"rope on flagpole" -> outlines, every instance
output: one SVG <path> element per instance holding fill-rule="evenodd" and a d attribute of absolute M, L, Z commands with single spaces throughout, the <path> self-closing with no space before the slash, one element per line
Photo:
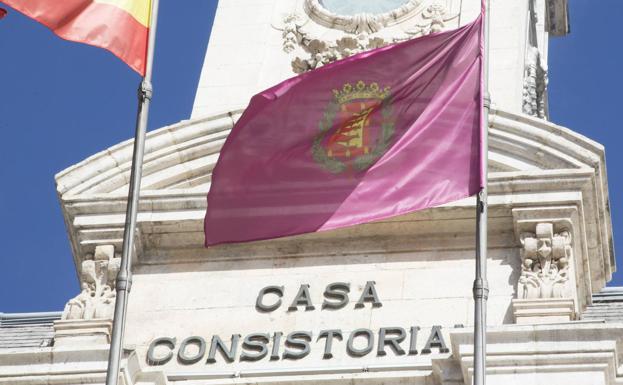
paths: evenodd
<path fill-rule="evenodd" d="M 136 224 L 141 183 L 145 142 L 148 121 L 149 109 L 153 91 L 151 84 L 158 15 L 159 0 L 151 0 L 150 24 L 146 60 L 145 74 L 139 86 L 138 93 L 139 98 L 131 171 L 126 214 L 120 269 L 116 279 L 116 299 L 107 371 L 106 380 L 106 385 L 117 385 L 118 381 L 125 326 L 128 298 L 132 282 L 132 257 L 134 250 L 134 243 L 136 231 Z"/>
<path fill-rule="evenodd" d="M 474 356 L 473 385 L 486 385 L 486 307 L 489 291 L 487 277 L 487 258 L 488 242 L 487 235 L 488 213 L 488 131 L 489 125 L 490 97 L 488 89 L 489 77 L 489 27 L 490 1 L 482 0 L 482 12 L 484 12 L 483 29 L 484 38 L 483 49 L 483 94 L 482 145 L 482 170 L 484 182 L 482 189 L 477 197 L 476 211 L 476 271 L 473 289 L 473 294 L 475 303 L 474 324 Z"/>

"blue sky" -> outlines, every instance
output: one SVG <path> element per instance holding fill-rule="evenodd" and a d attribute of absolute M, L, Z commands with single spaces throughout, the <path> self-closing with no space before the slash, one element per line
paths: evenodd
<path fill-rule="evenodd" d="M 3 184 L 0 193 L 0 312 L 19 312 L 61 310 L 67 300 L 78 293 L 77 278 L 54 184 L 54 174 L 93 154 L 132 136 L 136 109 L 136 88 L 140 78 L 121 62 L 103 50 L 61 40 L 42 26 L 9 9 L 9 15 L 0 22 L 0 129 L 2 133 L 0 144 L 0 176 Z M 623 162 L 623 152 L 616 148 L 623 136 L 618 116 L 622 100 L 619 90 L 623 89 L 623 53 L 620 47 L 621 30 L 617 25 L 623 17 L 623 0 L 600 0 L 599 18 L 595 16 L 594 0 L 571 0 L 571 36 L 550 41 L 550 106 L 551 120 L 581 133 L 606 145 L 611 199 L 617 249 L 623 250 L 623 240 L 616 237 L 623 227 L 623 176 L 618 169 Z M 209 35 L 217 0 L 162 0 L 154 76 L 155 93 L 150 116 L 150 130 L 189 118 Z M 623 284 L 622 270 L 611 284 Z M 623 270 L 623 261 L 618 257 L 618 265 Z"/>
<path fill-rule="evenodd" d="M 550 39 L 549 54 L 549 88 L 550 120 L 557 124 L 567 127 L 605 145 L 610 197 L 618 271 L 609 286 L 623 285 L 623 173 L 619 170 L 623 163 L 623 152 L 620 148 L 623 138 L 623 133 L 620 115 L 623 105 L 623 46 L 621 42 L 623 32 L 619 26 L 623 15 L 623 0 L 570 0 L 571 26 L 571 34 L 565 37 Z M 599 17 L 594 13 L 599 2 Z"/>

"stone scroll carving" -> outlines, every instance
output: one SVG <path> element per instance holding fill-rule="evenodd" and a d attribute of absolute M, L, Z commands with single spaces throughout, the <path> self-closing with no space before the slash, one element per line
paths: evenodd
<path fill-rule="evenodd" d="M 523 247 L 521 253 L 522 269 L 518 284 L 518 298 L 524 299 L 568 298 L 569 272 L 569 264 L 572 257 L 571 234 L 567 230 L 554 234 L 552 223 L 539 223 L 536 227 L 536 233 L 522 233 L 520 240 Z"/>
<path fill-rule="evenodd" d="M 290 14 L 284 18 L 279 28 L 282 32 L 282 46 L 284 51 L 293 57 L 291 63 L 293 72 L 299 74 L 364 51 L 411 39 L 420 36 L 441 31 L 446 28 L 449 21 L 458 18 L 458 14 L 451 14 L 445 5 L 435 2 L 426 7 L 420 7 L 422 1 L 411 1 L 393 11 L 378 15 L 363 14 L 351 16 L 335 15 L 323 8 L 317 0 L 307 0 L 305 4 L 306 15 Z"/>
<path fill-rule="evenodd" d="M 120 265 L 120 258 L 115 258 L 114 253 L 114 246 L 109 245 L 96 247 L 95 252 L 90 258 L 82 262 L 81 269 L 81 292 L 75 297 L 68 301 L 62 315 L 62 319 L 66 320 L 81 319 L 85 320 L 96 319 L 111 319 L 113 315 L 116 295 L 115 288 L 115 281 Z"/>
<path fill-rule="evenodd" d="M 443 4 L 434 3 L 425 9 L 421 16 L 422 20 L 416 24 L 414 28 L 406 31 L 412 37 L 426 35 L 443 31 L 447 27 L 446 23 L 459 16 L 456 14 L 450 14 L 448 10 Z"/>

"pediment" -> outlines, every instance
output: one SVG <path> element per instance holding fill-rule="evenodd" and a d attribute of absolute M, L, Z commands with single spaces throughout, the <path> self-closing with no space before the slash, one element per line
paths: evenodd
<path fill-rule="evenodd" d="M 235 121 L 242 111 L 182 122 L 150 132 L 147 137 L 142 186 L 142 192 L 157 191 L 184 192 L 192 193 L 208 191 L 212 172 L 218 158 L 219 151 Z M 603 160 L 604 147 L 570 130 L 542 120 L 522 115 L 515 115 L 501 111 L 491 113 L 489 159 L 491 173 L 533 172 L 576 169 L 591 169 Z M 127 191 L 130 172 L 132 144 L 131 139 L 107 149 L 60 173 L 56 177 L 58 192 L 62 198 L 103 194 L 124 196 Z"/>

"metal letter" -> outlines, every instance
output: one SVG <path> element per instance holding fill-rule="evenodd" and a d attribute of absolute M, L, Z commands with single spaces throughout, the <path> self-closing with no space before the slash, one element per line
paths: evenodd
<path fill-rule="evenodd" d="M 332 283 L 327 286 L 324 295 L 325 299 L 321 308 L 338 309 L 342 308 L 348 304 L 349 300 L 348 294 L 350 291 L 350 283 L 336 282 L 338 283 Z M 331 302 L 326 299 L 333 299 L 339 302 Z"/>
<path fill-rule="evenodd" d="M 178 361 L 182 364 L 186 365 L 190 365 L 195 363 L 202 359 L 205 354 L 206 348 L 206 344 L 205 340 L 201 337 L 197 336 L 191 336 L 182 341 L 179 348 L 178 353 Z M 198 344 L 199 350 L 194 356 L 190 356 L 186 355 L 186 347 L 190 344 Z"/>
<path fill-rule="evenodd" d="M 294 300 L 288 309 L 290 311 L 296 311 L 299 305 L 304 305 L 306 310 L 313 310 L 316 308 L 312 305 L 311 298 L 309 292 L 309 286 L 310 285 L 306 284 L 301 285 L 297 294 Z"/>
<path fill-rule="evenodd" d="M 351 333 L 347 342 L 347 351 L 349 355 L 356 357 L 361 357 L 366 355 L 372 351 L 374 343 L 374 336 L 372 331 L 368 329 L 356 329 Z M 361 335 L 365 335 L 368 342 L 366 347 L 362 349 L 356 349 L 353 343 L 354 339 Z"/>
<path fill-rule="evenodd" d="M 317 342 L 321 339 L 326 337 L 325 347 L 324 352 L 323 359 L 329 359 L 333 357 L 332 350 L 332 341 L 334 336 L 341 341 L 343 340 L 342 333 L 340 329 L 336 329 L 334 330 L 325 330 L 321 331 L 318 337 Z"/>
<path fill-rule="evenodd" d="M 231 345 L 229 349 L 217 334 L 212 337 L 209 353 L 206 363 L 215 363 L 216 361 L 215 357 L 217 349 L 219 350 L 226 361 L 230 363 L 235 360 L 236 353 L 239 341 L 240 335 L 238 334 L 233 334 L 231 338 Z"/>
<path fill-rule="evenodd" d="M 364 302 L 372 302 L 372 307 L 380 307 L 382 306 L 375 288 L 375 281 L 368 281 L 365 287 L 359 300 L 355 306 L 355 308 L 360 308 L 364 307 Z"/>
<path fill-rule="evenodd" d="M 420 329 L 420 327 L 418 326 L 412 326 L 410 330 L 411 335 L 410 340 L 409 355 L 417 355 L 418 351 L 416 347 L 417 341 L 417 336 Z"/>
<path fill-rule="evenodd" d="M 277 360 L 280 358 L 279 353 L 280 344 L 281 338 L 284 334 L 281 332 L 275 332 L 273 336 L 273 344 L 271 352 L 270 360 Z"/>
<path fill-rule="evenodd" d="M 243 349 L 246 349 L 257 353 L 248 353 L 243 350 L 240 356 L 240 361 L 257 361 L 265 357 L 268 353 L 267 345 L 270 339 L 269 334 L 265 333 L 254 333 L 246 336 L 244 340 L 242 345 Z"/>
<path fill-rule="evenodd" d="M 154 340 L 150 345 L 147 352 L 147 364 L 153 366 L 166 364 L 173 356 L 173 351 L 175 347 L 176 342 L 176 338 L 162 337 Z M 155 348 L 160 345 L 165 345 L 169 347 L 170 351 L 163 357 L 159 358 L 155 357 Z"/>
<path fill-rule="evenodd" d="M 268 286 L 261 289 L 258 295 L 256 302 L 256 310 L 263 312 L 271 312 L 275 310 L 282 304 L 281 297 L 283 297 L 284 290 L 284 286 Z M 263 300 L 264 295 L 270 293 L 275 294 L 280 298 L 274 304 L 270 305 L 264 305 Z"/>
<path fill-rule="evenodd" d="M 405 351 L 401 348 L 399 344 L 406 338 L 406 333 L 404 329 L 400 327 L 392 327 L 388 328 L 380 328 L 379 333 L 378 347 L 377 352 L 377 356 L 386 356 L 385 347 L 386 345 L 390 346 L 396 355 L 404 355 Z M 387 334 L 396 334 L 398 335 L 390 338 L 386 336 Z"/>
<path fill-rule="evenodd" d="M 286 349 L 283 354 L 283 359 L 300 359 L 306 356 L 310 353 L 310 346 L 309 342 L 311 342 L 312 336 L 311 332 L 301 331 L 297 331 L 289 334 L 286 339 L 285 345 L 287 347 L 299 349 L 298 351 L 293 351 Z"/>
<path fill-rule="evenodd" d="M 450 352 L 446 345 L 443 336 L 441 332 L 441 326 L 436 325 L 432 327 L 431 333 L 425 346 L 422 350 L 422 354 L 431 354 L 431 348 L 439 348 L 439 353 L 445 353 Z"/>

